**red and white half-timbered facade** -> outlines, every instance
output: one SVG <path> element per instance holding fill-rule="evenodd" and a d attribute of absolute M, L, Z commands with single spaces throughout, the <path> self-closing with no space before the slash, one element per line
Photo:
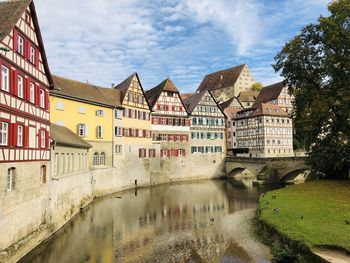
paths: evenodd
<path fill-rule="evenodd" d="M 5 16 L 12 11 L 12 21 L 6 21 L 11 24 L 3 27 L 0 32 L 1 41 L 0 48 L 0 163 L 5 163 L 39 161 L 50 161 L 50 148 L 49 133 L 50 127 L 49 100 L 49 94 L 48 90 L 53 86 L 37 19 L 32 1 L 20 1 L 20 6 L 12 10 L 11 2 L 6 2 L 9 6 L 1 9 Z"/>
<path fill-rule="evenodd" d="M 152 123 L 153 139 L 153 144 L 161 144 L 160 155 L 161 158 L 167 158 L 185 157 L 188 152 L 188 144 L 189 138 L 190 122 L 188 118 L 188 114 L 180 96 L 178 90 L 174 84 L 170 79 L 166 79 L 157 86 L 146 92 L 147 99 L 152 109 L 152 115 L 151 119 Z"/>

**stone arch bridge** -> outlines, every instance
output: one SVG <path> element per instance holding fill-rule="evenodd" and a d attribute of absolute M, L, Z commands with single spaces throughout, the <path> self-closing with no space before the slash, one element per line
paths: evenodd
<path fill-rule="evenodd" d="M 287 157 L 265 158 L 239 157 L 227 156 L 225 160 L 225 171 L 226 177 L 249 177 L 268 182 L 280 182 L 293 181 L 297 177 L 302 174 L 306 175 L 306 171 L 310 168 L 305 164 L 306 157 Z"/>

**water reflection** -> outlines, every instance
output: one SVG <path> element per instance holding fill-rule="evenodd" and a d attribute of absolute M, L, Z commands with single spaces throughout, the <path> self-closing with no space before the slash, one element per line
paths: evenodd
<path fill-rule="evenodd" d="M 243 209 L 256 207 L 259 195 L 267 190 L 266 188 L 247 187 L 247 185 L 241 186 L 232 181 L 201 181 L 201 182 L 160 186 L 142 190 L 125 192 L 114 196 L 109 196 L 96 201 L 62 229 L 52 238 L 24 258 L 21 262 L 61 262 L 65 263 L 78 262 L 169 262 L 255 262 L 254 252 L 243 248 L 235 238 L 235 230 L 230 230 L 222 223 L 226 217 Z M 269 255 L 258 258 L 263 262 L 269 262 Z"/>

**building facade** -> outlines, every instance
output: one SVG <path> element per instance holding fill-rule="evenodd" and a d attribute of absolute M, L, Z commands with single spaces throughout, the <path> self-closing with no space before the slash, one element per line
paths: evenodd
<path fill-rule="evenodd" d="M 109 168 L 113 166 L 113 142 L 114 136 L 113 134 L 114 114 L 116 106 L 112 100 L 106 97 L 100 88 L 87 83 L 84 83 L 57 76 L 53 76 L 55 87 L 50 93 L 51 121 L 52 123 L 66 127 L 72 131 L 92 145 L 88 155 L 88 165 L 90 169 L 98 169 Z"/>
<path fill-rule="evenodd" d="M 208 172 L 214 174 L 219 171 L 219 166 L 226 156 L 225 119 L 226 117 L 209 91 L 204 91 L 202 92 L 196 93 L 192 96 L 184 100 L 184 104 L 186 105 L 187 111 L 190 115 L 190 121 L 191 125 L 190 130 L 189 147 L 190 145 L 189 161 L 197 164 L 197 170 L 203 169 L 202 173 Z"/>
<path fill-rule="evenodd" d="M 236 134 L 236 128 L 235 123 L 233 119 L 236 115 L 236 113 L 244 108 L 240 101 L 235 97 L 233 97 L 233 98 L 219 105 L 222 111 L 225 113 L 226 117 L 225 130 L 226 142 L 226 146 L 227 152 L 231 149 L 235 148 L 237 147 Z"/>
<path fill-rule="evenodd" d="M 188 147 L 190 124 L 187 112 L 180 96 L 178 90 L 174 84 L 170 79 L 167 79 L 152 89 L 146 92 L 146 96 L 151 107 L 152 111 L 152 115 L 151 120 L 153 137 L 152 135 L 153 144 L 160 144 L 160 158 L 178 158 L 185 157 L 188 152 Z"/>
<path fill-rule="evenodd" d="M 206 75 L 196 91 L 199 92 L 208 90 L 212 93 L 218 103 L 221 103 L 239 95 L 243 91 L 252 91 L 252 85 L 256 83 L 247 65 L 242 65 L 231 68 Z"/>
<path fill-rule="evenodd" d="M 0 251 L 23 238 L 30 233 L 40 228 L 45 220 L 45 202 L 48 191 L 47 177 L 49 173 L 50 155 L 50 126 L 49 89 L 53 88 L 52 79 L 46 57 L 38 20 L 33 1 L 0 1 L 0 147 L 0 232 L 5 233 L 0 240 Z M 32 216 L 27 219 L 29 210 Z"/>
<path fill-rule="evenodd" d="M 281 157 L 294 156 L 293 147 L 293 142 L 292 121 L 285 110 L 274 104 L 266 103 L 261 103 L 255 106 L 257 107 L 242 110 L 238 112 L 234 120 L 236 128 L 236 133 L 235 135 L 238 149 L 247 149 L 246 153 L 237 154 L 242 156 L 257 157 Z"/>

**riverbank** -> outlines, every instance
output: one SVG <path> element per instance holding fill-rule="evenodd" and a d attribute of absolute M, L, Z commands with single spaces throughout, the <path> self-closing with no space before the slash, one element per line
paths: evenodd
<path fill-rule="evenodd" d="M 289 261 L 294 260 L 300 260 L 294 262 L 301 262 L 301 258 L 306 257 L 317 262 L 323 262 L 317 257 L 330 258 L 330 251 L 335 251 L 339 252 L 350 259 L 350 221 L 350 189 L 350 181 L 328 181 L 320 180 L 299 185 L 295 185 L 282 189 L 268 193 L 260 198 L 259 220 L 262 234 L 264 231 L 275 255 L 280 258 L 287 257 Z M 318 256 L 314 255 L 314 251 L 318 251 Z"/>

